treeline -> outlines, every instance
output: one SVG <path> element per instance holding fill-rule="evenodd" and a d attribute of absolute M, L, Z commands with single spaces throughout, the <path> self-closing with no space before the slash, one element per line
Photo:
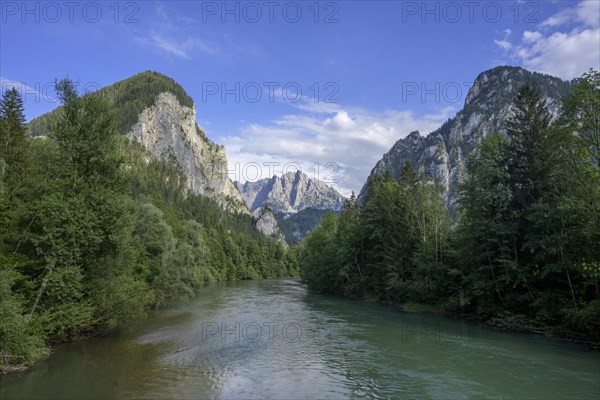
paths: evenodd
<path fill-rule="evenodd" d="M 299 275 L 294 249 L 288 249 L 255 231 L 250 216 L 228 214 L 209 199 L 186 194 L 184 177 L 176 164 L 153 156 L 118 133 L 115 120 L 116 109 L 99 94 L 79 95 L 73 82 L 63 79 L 55 85 L 62 106 L 48 118 L 48 137 L 33 139 L 27 136 L 22 100 L 15 88 L 4 91 L 0 106 L 0 372 L 30 364 L 47 353 L 50 343 L 100 334 L 120 324 L 144 315 L 149 308 L 162 307 L 171 298 L 193 296 L 194 290 L 206 282 L 221 280 L 269 278 Z"/>
<path fill-rule="evenodd" d="M 405 164 L 400 180 L 394 180 L 389 173 L 370 179 L 362 206 L 352 197 L 345 205 L 340 217 L 333 213 L 326 215 L 321 225 L 304 240 L 299 252 L 302 277 L 311 288 L 358 298 L 405 304 L 408 309 L 447 311 L 478 316 L 500 326 L 533 329 L 547 329 L 596 341 L 600 339 L 600 74 L 592 70 L 578 80 L 571 95 L 563 101 L 559 118 L 552 118 L 547 105 L 530 85 L 523 86 L 514 101 L 506 135 L 495 134 L 485 138 L 476 152 L 468 159 L 465 180 L 461 186 L 457 219 L 447 216 L 436 182 L 417 175 L 409 163 Z"/>

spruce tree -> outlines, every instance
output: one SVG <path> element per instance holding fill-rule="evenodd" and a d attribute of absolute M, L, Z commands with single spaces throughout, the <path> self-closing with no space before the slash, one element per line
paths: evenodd
<path fill-rule="evenodd" d="M 28 139 L 26 133 L 24 110 L 22 99 L 16 88 L 12 87 L 4 92 L 0 104 L 0 159 L 4 161 L 4 169 L 3 173 L 5 188 L 7 195 L 7 200 L 9 203 L 13 201 L 24 181 L 28 160 Z"/>
<path fill-rule="evenodd" d="M 544 179 L 544 161 L 541 146 L 550 126 L 551 116 L 546 103 L 532 86 L 526 85 L 520 89 L 515 99 L 512 110 L 513 114 L 507 121 L 508 149 L 507 169 L 510 175 L 510 183 L 514 198 L 515 207 L 522 208 L 538 199 L 542 190 L 542 183 Z"/>

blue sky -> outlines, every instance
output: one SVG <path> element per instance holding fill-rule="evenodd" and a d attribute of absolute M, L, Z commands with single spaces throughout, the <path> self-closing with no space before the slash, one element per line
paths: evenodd
<path fill-rule="evenodd" d="M 233 180 L 255 179 L 258 165 L 262 177 L 300 167 L 306 172 L 327 181 L 345 194 L 360 190 L 375 162 L 399 139 L 416 129 L 425 135 L 460 110 L 469 86 L 480 72 L 498 65 L 516 65 L 570 79 L 600 65 L 600 1 L 427 1 L 299 1 L 215 2 L 207 1 L 39 2 L 1 1 L 0 50 L 0 81 L 3 89 L 15 84 L 24 96 L 28 120 L 55 107 L 52 85 L 54 79 L 66 76 L 78 80 L 81 86 L 93 90 L 150 68 L 176 79 L 196 101 L 199 122 L 211 139 L 226 146 Z M 280 163 L 274 168 L 264 163 Z"/>

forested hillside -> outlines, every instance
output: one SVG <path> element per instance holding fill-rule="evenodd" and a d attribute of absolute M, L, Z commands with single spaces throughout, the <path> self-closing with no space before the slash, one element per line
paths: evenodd
<path fill-rule="evenodd" d="M 122 135 L 137 114 L 169 86 L 160 75 L 142 74 L 138 79 L 156 79 L 156 90 L 151 93 L 138 93 L 135 79 L 126 86 L 80 96 L 72 81 L 57 81 L 56 90 L 63 106 L 36 122 L 46 137 L 32 138 L 27 135 L 22 100 L 14 88 L 3 93 L 0 114 L 0 373 L 20 368 L 49 353 L 49 344 L 100 334 L 143 315 L 150 308 L 162 307 L 172 298 L 193 296 L 195 289 L 209 281 L 296 276 L 298 272 L 294 249 L 287 249 L 256 231 L 249 215 L 227 213 L 209 199 L 185 192 L 185 177 L 177 164 L 150 154 L 141 146 Z M 187 95 L 174 91 L 183 103 L 191 101 Z"/>
<path fill-rule="evenodd" d="M 312 208 L 308 208 L 295 214 L 291 215 L 286 218 L 282 215 L 278 215 L 279 224 L 286 237 L 287 241 L 292 244 L 298 244 L 305 236 L 309 232 L 319 225 L 325 214 L 331 210 Z"/>
<path fill-rule="evenodd" d="M 548 330 L 597 342 L 600 338 L 600 74 L 590 69 L 575 85 L 571 94 L 561 102 L 557 118 L 553 118 L 545 101 L 533 86 L 526 84 L 521 87 L 506 118 L 506 135 L 493 134 L 485 138 L 467 158 L 465 178 L 459 189 L 457 218 L 450 218 L 440 195 L 443 188 L 428 176 L 417 172 L 424 169 L 406 162 L 398 180 L 389 172 L 372 176 L 366 189 L 363 204 L 358 204 L 354 198 L 347 202 L 340 216 L 333 213 L 326 215 L 321 225 L 306 238 L 299 253 L 302 277 L 313 289 L 359 298 L 404 304 L 408 310 L 435 310 L 474 315 L 502 327 Z"/>

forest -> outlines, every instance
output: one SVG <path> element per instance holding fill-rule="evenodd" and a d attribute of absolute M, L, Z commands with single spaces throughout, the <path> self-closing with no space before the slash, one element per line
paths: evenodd
<path fill-rule="evenodd" d="M 97 336 L 142 317 L 152 309 L 165 306 L 170 299 L 190 297 L 199 286 L 211 281 L 299 276 L 296 252 L 257 232 L 250 216 L 229 214 L 209 199 L 186 193 L 184 177 L 177 164 L 148 154 L 140 145 L 129 141 L 123 133 L 137 113 L 160 92 L 173 87 L 156 75 L 154 83 L 139 82 L 146 74 L 126 83 L 127 87 L 84 94 L 78 93 L 75 82 L 65 79 L 56 82 L 56 92 L 62 106 L 29 127 L 34 137 L 28 134 L 22 98 L 15 88 L 4 91 L 0 106 L 0 373 L 23 369 L 49 353 L 51 344 Z M 153 88 L 153 93 L 139 92 L 143 88 Z"/>
<path fill-rule="evenodd" d="M 570 95 L 563 100 L 557 117 L 552 115 L 547 104 L 531 85 L 524 85 L 514 100 L 506 134 L 493 134 L 484 138 L 474 153 L 469 155 L 457 205 L 457 216 L 449 215 L 440 196 L 441 190 L 436 180 L 417 174 L 416 166 L 405 164 L 400 179 L 394 180 L 389 172 L 370 179 L 364 199 L 360 202 L 353 196 L 345 205 L 341 214 L 327 213 L 319 227 L 307 236 L 298 251 L 302 279 L 314 290 L 362 299 L 403 305 L 406 311 L 442 312 L 482 319 L 497 327 L 549 332 L 598 345 L 600 338 L 600 72 L 591 70 L 577 80 Z"/>
<path fill-rule="evenodd" d="M 580 78 L 555 117 L 533 87 L 524 84 L 515 100 L 505 134 L 488 135 L 468 158 L 455 213 L 447 211 L 438 182 L 419 173 L 419 167 L 406 162 L 399 180 L 388 173 L 370 179 L 362 202 L 351 196 L 340 214 L 328 212 L 319 227 L 290 249 L 256 231 L 251 216 L 227 213 L 212 200 L 186 192 L 185 178 L 176 162 L 155 157 L 124 135 L 135 115 L 161 92 L 173 86 L 160 75 L 142 74 L 122 85 L 87 94 L 78 93 L 75 83 L 67 79 L 56 81 L 56 92 L 62 106 L 27 126 L 22 99 L 15 88 L 4 91 L 0 107 L 0 373 L 23 369 L 49 354 L 52 344 L 98 336 L 143 317 L 153 309 L 164 307 L 173 299 L 190 298 L 205 282 L 299 276 L 314 291 L 401 305 L 407 311 L 443 312 L 482 319 L 498 327 L 550 332 L 598 344 L 600 335 L 600 73 L 591 70 Z M 187 102 L 185 91 L 175 94 Z"/>

